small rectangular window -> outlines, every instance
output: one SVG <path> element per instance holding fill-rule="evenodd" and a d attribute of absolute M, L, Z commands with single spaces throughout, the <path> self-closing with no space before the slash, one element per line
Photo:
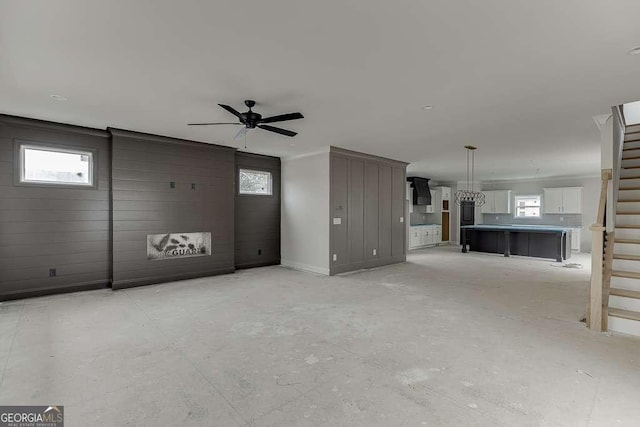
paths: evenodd
<path fill-rule="evenodd" d="M 272 173 L 265 171 L 258 171 L 254 170 L 240 169 L 239 172 L 239 194 L 266 195 L 272 195 Z"/>
<path fill-rule="evenodd" d="M 66 185 L 87 186 L 94 186 L 94 153 L 90 151 L 25 144 L 20 146 L 20 183 Z"/>
<path fill-rule="evenodd" d="M 541 195 L 531 195 L 527 196 L 515 196 L 515 217 L 540 217 L 541 211 Z"/>

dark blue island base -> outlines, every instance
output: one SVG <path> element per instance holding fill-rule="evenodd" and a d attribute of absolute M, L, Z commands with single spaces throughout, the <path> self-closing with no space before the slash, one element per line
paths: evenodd
<path fill-rule="evenodd" d="M 461 227 L 462 252 L 465 253 L 469 250 L 473 251 L 504 254 L 505 258 L 514 255 L 556 259 L 559 263 L 571 257 L 571 230 L 567 228 L 547 226 L 505 225 L 473 225 Z"/>

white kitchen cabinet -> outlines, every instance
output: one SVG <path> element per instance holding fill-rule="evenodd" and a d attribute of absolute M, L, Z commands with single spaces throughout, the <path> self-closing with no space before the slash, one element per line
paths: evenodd
<path fill-rule="evenodd" d="M 420 225 L 416 226 L 411 226 L 409 234 L 409 249 L 414 249 L 423 247 L 436 245 L 442 243 L 441 234 L 442 236 L 442 230 L 441 225 Z"/>
<path fill-rule="evenodd" d="M 441 200 L 445 200 L 449 201 L 451 198 L 451 188 L 449 187 L 437 187 L 440 191 L 441 196 Z"/>
<path fill-rule="evenodd" d="M 433 239 L 433 243 L 436 244 L 442 243 L 442 226 L 440 225 L 434 225 L 433 227 L 432 225 Z"/>
<path fill-rule="evenodd" d="M 410 229 L 410 248 L 414 248 L 422 246 L 422 236 L 421 232 L 420 227 L 415 226 L 411 226 Z"/>
<path fill-rule="evenodd" d="M 581 228 L 572 228 L 571 231 L 571 246 L 572 252 L 580 252 L 581 232 Z"/>
<path fill-rule="evenodd" d="M 545 188 L 544 191 L 543 209 L 545 214 L 581 214 L 581 197 L 582 187 L 562 187 L 560 188 Z"/>
<path fill-rule="evenodd" d="M 430 190 L 431 196 L 431 204 L 426 206 L 426 213 L 433 213 L 435 212 L 436 202 L 436 191 L 432 190 Z"/>
<path fill-rule="evenodd" d="M 482 191 L 485 195 L 485 204 L 481 207 L 481 211 L 484 215 L 486 213 L 492 214 L 499 213 L 511 213 L 511 190 L 493 190 L 489 191 Z"/>

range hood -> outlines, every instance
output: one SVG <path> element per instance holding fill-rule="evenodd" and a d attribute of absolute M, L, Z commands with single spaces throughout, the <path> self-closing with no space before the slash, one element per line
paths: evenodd
<path fill-rule="evenodd" d="M 412 200 L 414 205 L 432 205 L 431 194 L 429 183 L 430 179 L 426 178 L 418 177 L 408 177 L 407 181 L 411 182 L 413 190 L 413 195 Z"/>

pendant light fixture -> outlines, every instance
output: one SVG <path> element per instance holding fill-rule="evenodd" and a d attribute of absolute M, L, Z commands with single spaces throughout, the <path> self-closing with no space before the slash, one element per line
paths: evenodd
<path fill-rule="evenodd" d="M 467 169 L 466 173 L 467 181 L 467 186 L 466 190 L 458 190 L 455 194 L 455 203 L 459 206 L 464 203 L 468 203 L 472 204 L 476 207 L 482 207 L 485 203 L 485 194 L 479 191 L 474 191 L 474 181 L 473 183 L 474 175 L 475 151 L 477 147 L 469 145 L 465 146 L 467 159 Z"/>

